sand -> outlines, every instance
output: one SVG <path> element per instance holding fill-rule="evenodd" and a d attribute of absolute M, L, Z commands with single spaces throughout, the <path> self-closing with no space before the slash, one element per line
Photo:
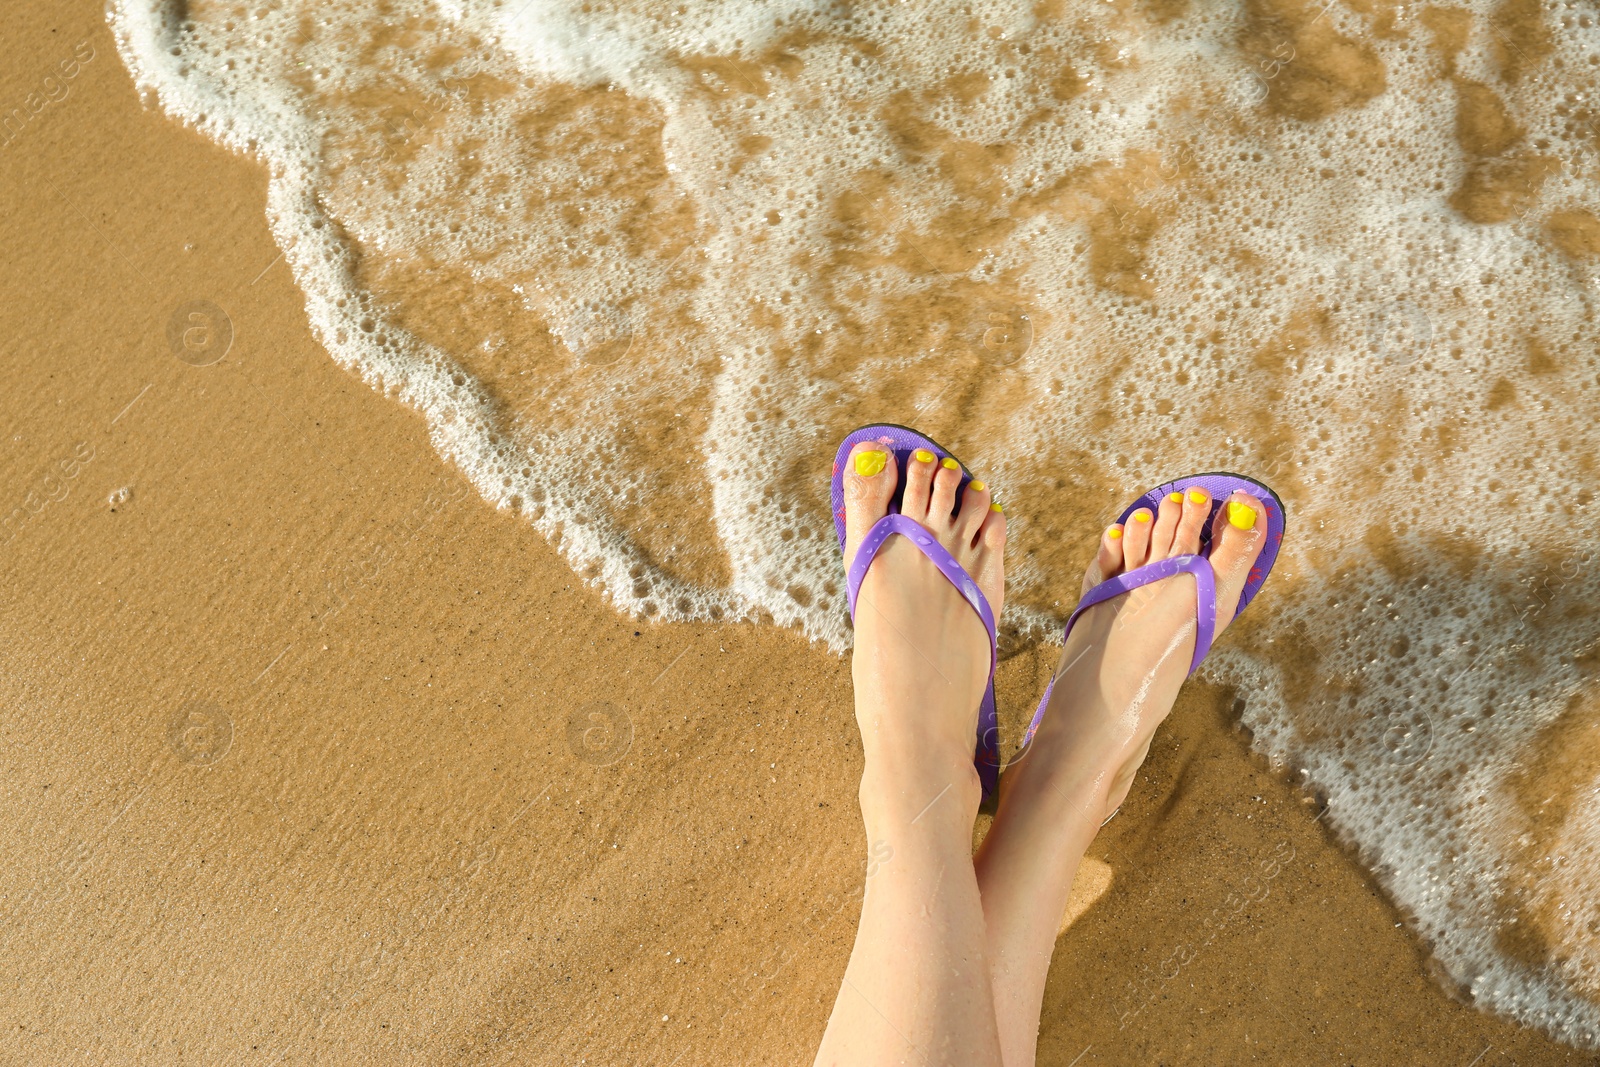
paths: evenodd
<path fill-rule="evenodd" d="M 141 106 L 92 2 L 16 10 L 3 32 L 0 104 L 19 106 L 84 38 L 94 54 L 0 151 L 5 213 L 2 507 L 0 782 L 0 1063 L 544 1063 L 692 1064 L 809 1062 L 849 954 L 865 848 L 854 800 L 860 762 L 844 661 L 776 627 L 647 624 L 618 616 L 522 521 L 489 508 L 430 448 L 423 423 L 335 366 L 309 335 L 301 302 L 263 222 L 265 174 Z M 1041 1064 L 1270 1063 L 1521 1065 L 1594 1061 L 1452 999 L 1368 873 L 1321 828 L 1317 807 L 1251 754 L 1226 691 L 1193 686 L 1161 732 L 1130 800 L 1096 840 L 1055 958 L 1041 1033 Z M 166 335 L 174 311 L 195 300 L 225 310 L 233 332 L 225 356 L 205 367 L 175 359 Z M 1000 702 L 1020 716 L 1050 669 L 1046 649 L 1018 653 L 1001 667 Z"/>

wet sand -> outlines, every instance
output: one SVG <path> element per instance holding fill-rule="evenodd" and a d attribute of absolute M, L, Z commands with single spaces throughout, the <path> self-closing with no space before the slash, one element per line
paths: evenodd
<path fill-rule="evenodd" d="M 0 873 L 0 1061 L 24 1063 L 808 1063 L 850 951 L 865 846 L 854 805 L 860 753 L 849 708 L 848 663 L 776 627 L 644 624 L 617 616 L 524 521 L 492 510 L 430 448 L 423 422 L 334 365 L 309 334 L 301 300 L 263 223 L 264 174 L 141 106 L 91 2 L 21 10 L 3 29 L 0 103 L 18 105 L 86 37 L 94 55 L 0 152 L 7 201 L 4 279 L 3 585 L 0 840 L 10 861 Z M 1161 734 L 1129 802 L 1093 845 L 1075 923 L 1062 934 L 1046 1000 L 1041 1064 L 1254 1062 L 1503 1066 L 1594 1061 L 1449 998 L 1400 916 L 1317 820 L 1317 809 L 1250 753 L 1226 691 L 1192 687 Z M 210 301 L 230 318 L 232 342 L 218 363 L 193 367 L 171 354 L 168 321 L 188 301 Z M 1001 669 L 999 701 L 1018 718 L 1044 683 L 1051 649 L 1016 654 Z"/>

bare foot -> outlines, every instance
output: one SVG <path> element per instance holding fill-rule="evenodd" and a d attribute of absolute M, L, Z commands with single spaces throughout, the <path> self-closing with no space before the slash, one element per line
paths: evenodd
<path fill-rule="evenodd" d="M 867 761 L 861 796 L 866 817 L 918 814 L 904 805 L 924 806 L 937 791 L 951 785 L 975 809 L 980 789 L 972 761 L 978 709 L 990 672 L 990 641 L 980 617 L 937 568 L 903 536 L 885 542 L 862 582 L 856 607 L 853 670 L 856 710 Z M 955 509 L 961 470 L 952 459 L 940 463 L 932 452 L 918 451 L 909 458 L 901 513 L 926 528 L 972 577 L 998 617 L 1002 606 L 1005 520 L 982 481 L 970 481 Z M 846 518 L 845 560 L 851 561 L 872 526 L 886 514 L 898 480 L 894 451 L 879 444 L 863 441 L 851 451 L 844 479 Z"/>
<path fill-rule="evenodd" d="M 1113 771 L 1106 783 L 1104 817 L 1120 806 L 1157 727 L 1170 711 L 1190 667 L 1196 639 L 1196 581 L 1185 574 L 1142 587 L 1089 609 L 1079 620 L 1066 642 L 1050 700 L 1033 749 L 1017 770 L 1029 763 L 1045 766 L 1071 751 L 1074 764 L 1091 757 Z M 1206 491 L 1195 487 L 1184 494 L 1170 493 L 1153 516 L 1145 507 L 1134 512 L 1126 525 L 1114 524 L 1103 533 L 1098 554 L 1086 572 L 1082 588 L 1085 593 L 1103 581 L 1156 561 L 1199 552 L 1201 533 L 1212 502 Z M 1216 637 L 1230 624 L 1252 567 L 1266 541 L 1265 508 L 1256 497 L 1237 490 L 1213 519 L 1211 563 L 1216 586 Z"/>

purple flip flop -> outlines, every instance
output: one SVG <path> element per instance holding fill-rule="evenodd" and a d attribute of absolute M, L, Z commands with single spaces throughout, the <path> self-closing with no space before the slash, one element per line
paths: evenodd
<path fill-rule="evenodd" d="M 886 515 L 872 527 L 853 560 L 847 561 L 847 593 L 850 612 L 853 620 L 860 586 L 878 550 L 893 535 L 904 536 L 937 567 L 979 615 L 987 631 L 991 647 L 991 670 L 979 711 L 974 762 L 979 773 L 985 799 L 995 791 L 999 772 L 998 730 L 994 694 L 994 669 L 997 661 L 996 624 L 991 607 L 973 579 L 922 525 L 899 513 L 905 487 L 904 475 L 910 455 L 917 449 L 927 449 L 941 460 L 953 454 L 916 430 L 893 424 L 873 424 L 853 431 L 839 446 L 832 469 L 832 508 L 841 554 L 845 548 L 846 528 L 844 493 L 845 464 L 854 445 L 864 441 L 879 443 L 894 454 L 900 478 Z M 956 495 L 957 507 L 971 476 L 964 463 Z"/>
<path fill-rule="evenodd" d="M 1201 533 L 1199 554 L 1176 556 L 1146 565 L 1104 581 L 1084 595 L 1067 622 L 1063 636 L 1063 645 L 1079 617 L 1091 607 L 1140 587 L 1186 572 L 1196 578 L 1198 634 L 1188 674 L 1193 675 L 1209 652 L 1216 630 L 1216 595 L 1209 558 L 1212 548 L 1212 525 L 1216 515 L 1234 491 L 1243 490 L 1261 501 L 1266 512 L 1267 540 L 1248 577 L 1234 616 L 1242 612 L 1263 585 L 1279 554 L 1286 521 L 1285 511 L 1277 495 L 1264 485 L 1235 474 L 1220 472 L 1189 476 L 1153 488 L 1126 507 L 1116 522 L 1125 524 L 1133 512 L 1144 506 L 1154 513 L 1167 494 L 1200 487 L 1211 497 L 1210 510 Z M 1054 681 L 1053 677 L 1023 739 L 1024 747 L 1032 740 L 1048 705 Z"/>

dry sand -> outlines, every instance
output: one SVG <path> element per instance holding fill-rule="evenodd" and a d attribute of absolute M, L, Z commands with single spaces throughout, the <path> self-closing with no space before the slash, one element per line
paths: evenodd
<path fill-rule="evenodd" d="M 544 1063 L 692 1064 L 809 1062 L 848 957 L 865 848 L 854 802 L 860 760 L 844 661 L 772 627 L 642 624 L 617 616 L 522 522 L 491 510 L 433 453 L 421 422 L 335 366 L 310 337 L 299 297 L 263 222 L 265 174 L 141 106 L 90 1 L 14 11 L 4 26 L 0 105 L 18 107 L 85 37 L 94 56 L 0 151 L 5 203 L 3 508 L 0 793 L 0 1063 Z M 1424 952 L 1362 868 L 1318 824 L 1317 809 L 1250 754 L 1225 692 L 1193 686 L 1161 733 L 1130 801 L 1096 841 L 1046 995 L 1041 1064 L 1428 1064 L 1463 1067 L 1595 1062 L 1453 1000 L 1431 975 Z M 235 335 L 222 361 L 199 368 L 174 359 L 164 334 L 175 308 L 195 299 L 224 308 Z M 1001 704 L 1021 716 L 1049 671 L 1050 649 L 1017 654 L 1001 669 Z M 611 738 L 590 714 L 613 715 L 623 731 Z"/>

